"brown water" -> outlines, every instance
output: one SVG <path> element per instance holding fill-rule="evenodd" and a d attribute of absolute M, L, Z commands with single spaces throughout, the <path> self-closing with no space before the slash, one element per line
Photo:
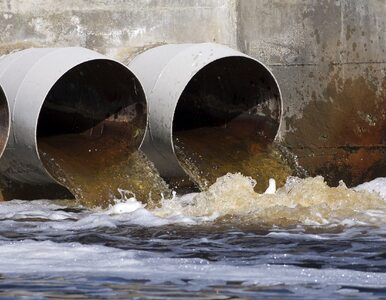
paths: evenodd
<path fill-rule="evenodd" d="M 162 193 L 166 196 L 171 193 L 166 183 L 159 175 L 153 164 L 139 151 L 129 144 L 133 137 L 126 137 L 119 134 L 105 134 L 102 140 L 100 137 L 94 138 L 87 134 L 71 134 L 39 138 L 39 149 L 41 158 L 48 171 L 58 182 L 67 187 L 79 202 L 88 207 L 100 206 L 105 207 L 109 205 L 112 200 L 120 197 L 119 189 L 123 189 L 134 196 L 139 200 L 150 205 L 159 201 Z"/>
<path fill-rule="evenodd" d="M 229 130 L 229 128 L 217 127 L 180 131 L 175 133 L 175 147 L 177 156 L 182 166 L 191 177 L 199 186 L 201 190 L 206 190 L 220 177 L 228 173 L 235 173 L 239 172 L 256 180 L 255 191 L 262 192 L 267 188 L 267 183 L 269 178 L 275 178 L 278 186 L 283 186 L 287 178 L 295 173 L 290 166 L 281 155 L 279 150 L 262 139 L 252 132 Z"/>

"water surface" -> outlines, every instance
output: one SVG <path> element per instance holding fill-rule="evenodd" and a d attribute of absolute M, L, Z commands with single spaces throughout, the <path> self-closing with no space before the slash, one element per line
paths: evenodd
<path fill-rule="evenodd" d="M 273 195 L 262 195 L 254 192 L 252 180 L 237 173 L 222 178 L 206 192 L 165 199 L 158 208 L 148 208 L 128 195 L 107 209 L 88 209 L 69 201 L 13 201 L 0 204 L 0 297 L 22 299 L 28 298 L 39 299 L 61 298 L 76 299 L 95 299 L 100 298 L 123 299 L 131 298 L 140 299 L 296 299 L 300 298 L 377 299 L 386 297 L 386 218 L 385 199 L 378 194 L 355 192 L 342 186 L 332 189 L 324 185 L 323 178 L 289 179 L 286 186 Z M 386 179 L 379 179 L 361 189 L 385 192 Z"/>

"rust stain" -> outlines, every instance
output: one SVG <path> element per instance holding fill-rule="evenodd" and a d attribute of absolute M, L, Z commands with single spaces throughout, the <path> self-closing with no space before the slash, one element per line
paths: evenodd
<path fill-rule="evenodd" d="M 382 86 L 378 87 L 363 77 L 344 80 L 339 72 L 333 76 L 322 96 L 317 100 L 313 99 L 303 110 L 303 117 L 299 119 L 287 119 L 294 131 L 286 137 L 286 146 L 292 150 L 299 158 L 299 163 L 312 175 L 322 174 L 330 185 L 336 185 L 341 178 L 347 185 L 352 186 L 377 177 L 386 176 L 386 77 L 383 81 Z"/>

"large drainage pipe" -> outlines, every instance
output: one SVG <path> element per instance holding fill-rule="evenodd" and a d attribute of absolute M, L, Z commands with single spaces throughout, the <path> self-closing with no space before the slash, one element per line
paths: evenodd
<path fill-rule="evenodd" d="M 49 164 L 52 159 L 64 160 L 74 158 L 82 158 L 82 168 L 85 173 L 97 172 L 96 164 L 92 157 L 103 157 L 104 161 L 99 160 L 97 164 L 108 163 L 128 155 L 141 144 L 146 126 L 146 100 L 141 86 L 137 79 L 128 68 L 120 63 L 88 49 L 73 47 L 75 48 L 54 48 L 28 49 L 6 56 L 0 60 L 0 83 L 3 87 L 8 98 L 11 115 L 11 131 L 9 140 L 0 162 L 0 169 L 3 199 L 20 198 L 24 199 L 68 197 L 72 196 L 66 188 L 60 173 L 55 174 Z M 46 160 L 41 156 L 51 152 Z M 85 152 L 90 152 L 90 156 L 86 156 Z M 60 157 L 54 157 L 60 152 Z M 0 101 L 0 113 L 2 104 Z"/>
<path fill-rule="evenodd" d="M 229 156 L 229 169 L 223 160 L 218 162 L 217 157 L 227 152 L 237 153 L 242 142 L 247 150 L 242 154 L 245 158 L 263 145 L 270 144 L 276 137 L 280 123 L 282 105 L 279 86 L 271 72 L 260 62 L 240 52 L 218 44 L 205 43 L 203 44 L 182 44 L 161 46 L 148 50 L 135 58 L 128 66 L 139 79 L 144 88 L 148 103 L 149 121 L 148 128 L 142 149 L 158 168 L 161 174 L 173 182 L 184 179 L 187 173 L 191 174 L 193 170 L 187 170 L 186 159 L 177 149 L 180 140 L 187 141 L 180 146 L 189 152 L 188 146 L 193 148 L 198 162 L 203 156 L 207 161 L 197 163 L 199 173 L 209 168 L 223 169 L 215 174 L 222 176 L 221 172 L 234 171 L 244 163 L 235 156 Z"/>

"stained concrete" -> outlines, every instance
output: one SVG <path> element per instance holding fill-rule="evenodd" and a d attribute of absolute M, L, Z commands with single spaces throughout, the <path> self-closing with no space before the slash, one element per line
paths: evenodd
<path fill-rule="evenodd" d="M 129 0 L 120 0 L 116 1 L 108 0 L 84 1 L 72 0 L 36 0 L 32 1 L 14 0 L 0 0 L 0 26 L 3 30 L 0 39 L 0 53 L 6 53 L 14 49 L 35 46 L 53 47 L 64 46 L 81 46 L 95 50 L 127 62 L 132 55 L 142 50 L 156 45 L 168 43 L 201 42 L 211 41 L 236 46 L 236 13 L 234 1 L 212 0 L 197 0 L 193 1 L 175 0 L 149 0 L 145 1 Z"/>
<path fill-rule="evenodd" d="M 386 2 L 382 0 L 355 1 L 345 0 L 323 0 L 319 1 L 293 0 L 284 1 L 276 0 L 242 1 L 238 1 L 238 45 L 241 50 L 264 61 L 271 69 L 279 81 L 282 90 L 284 106 L 284 115 L 281 129 L 280 141 L 298 155 L 300 164 L 312 175 L 321 174 L 325 176 L 330 184 L 336 185 L 341 178 L 350 186 L 378 176 L 386 176 L 386 75 Z"/>
<path fill-rule="evenodd" d="M 213 41 L 236 48 L 266 63 L 277 78 L 283 94 L 283 120 L 278 140 L 299 156 L 299 161 L 308 171 L 310 175 L 323 174 L 331 184 L 336 184 L 341 178 L 351 185 L 380 176 L 386 176 L 386 24 L 386 0 L 366 0 L 362 1 L 342 0 L 198 0 L 191 1 L 177 0 L 98 0 L 94 1 L 80 0 L 37 0 L 33 1 L 11 0 L 0 0 L 0 55 L 30 46 L 81 46 L 93 49 L 118 59 L 125 63 L 129 62 L 134 55 L 148 48 L 167 43 L 204 42 Z"/>

